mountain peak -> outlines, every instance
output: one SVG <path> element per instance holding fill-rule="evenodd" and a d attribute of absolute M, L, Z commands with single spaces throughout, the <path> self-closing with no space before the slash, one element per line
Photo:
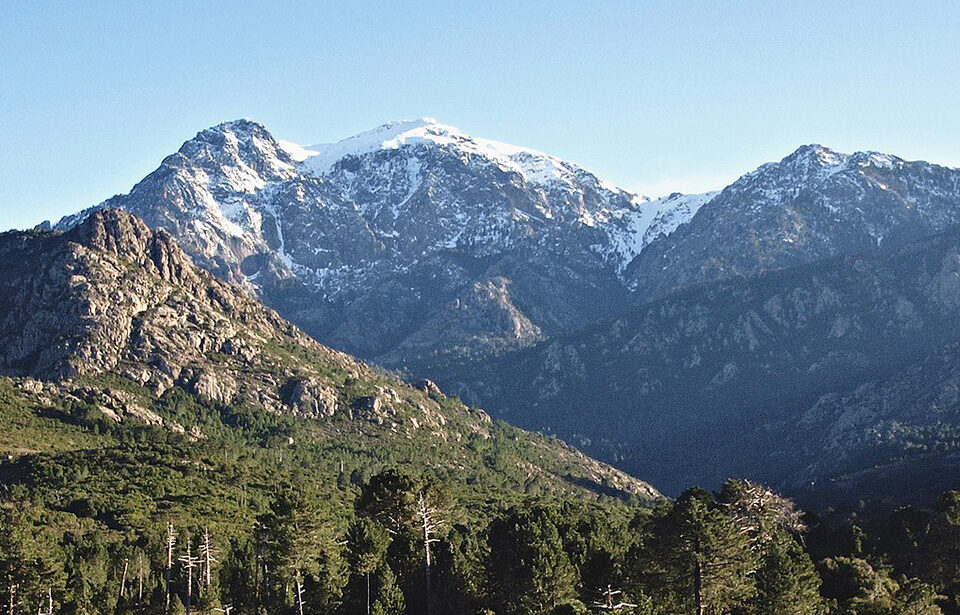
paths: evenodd
<path fill-rule="evenodd" d="M 306 155 L 302 157 L 308 170 L 317 175 L 327 175 L 333 171 L 339 161 L 349 157 L 359 157 L 382 151 L 409 148 L 438 148 L 453 152 L 463 160 L 479 160 L 496 166 L 503 170 L 521 175 L 529 184 L 542 187 L 551 186 L 574 187 L 577 183 L 576 176 L 585 172 L 579 166 L 537 150 L 473 136 L 453 126 L 441 123 L 432 118 L 424 117 L 419 119 L 388 122 L 373 129 L 334 143 L 311 146 L 304 149 Z M 613 193 L 620 193 L 620 189 L 597 178 L 598 187 Z"/>
<path fill-rule="evenodd" d="M 347 139 L 355 138 L 364 135 L 380 133 L 393 133 L 400 134 L 425 128 L 433 127 L 451 131 L 460 132 L 457 128 L 442 123 L 431 117 L 424 116 L 419 118 L 389 121 L 374 128 L 363 132 Z"/>
<path fill-rule="evenodd" d="M 737 189 L 741 189 L 758 181 L 765 183 L 780 183 L 785 175 L 794 183 L 812 180 L 823 180 L 845 169 L 850 158 L 848 154 L 840 153 L 816 143 L 802 145 L 778 162 L 768 162 L 738 179 L 731 187 Z"/>
<path fill-rule="evenodd" d="M 260 132 L 269 133 L 264 125 L 249 118 L 241 118 L 222 122 L 201 132 L 215 131 L 213 132 L 231 132 L 235 134 L 248 134 L 256 132 Z"/>
<path fill-rule="evenodd" d="M 285 158 L 285 151 L 265 126 L 250 119 L 244 118 L 223 122 L 200 131 L 191 139 L 184 142 L 180 148 L 179 153 L 195 161 L 212 157 L 219 161 L 218 156 L 225 154 L 233 156 L 250 157 Z M 293 161 L 283 160 L 288 163 Z"/>
<path fill-rule="evenodd" d="M 238 144 L 249 144 L 255 147 L 267 144 L 269 148 L 275 147 L 276 143 L 274 138 L 264 125 L 249 119 L 240 119 L 222 122 L 198 132 L 194 137 L 183 144 L 181 148 L 181 153 L 192 152 L 205 146 L 212 146 L 218 149 L 223 147 L 227 144 L 233 143 L 235 148 Z"/>
<path fill-rule="evenodd" d="M 818 144 L 811 144 L 802 146 L 781 161 L 780 165 L 802 166 L 808 168 L 818 168 L 830 171 L 839 171 L 851 167 L 865 167 L 869 166 L 889 169 L 902 162 L 900 158 L 892 155 L 874 151 L 858 151 L 852 154 L 840 153 Z"/>
<path fill-rule="evenodd" d="M 330 171 L 337 161 L 349 156 L 359 156 L 382 150 L 398 149 L 407 145 L 428 144 L 442 145 L 461 144 L 473 141 L 471 137 L 455 127 L 442 124 L 431 118 L 426 117 L 417 119 L 388 122 L 372 129 L 333 143 L 315 145 L 304 148 L 312 154 L 306 165 L 315 172 L 322 174 Z"/>
<path fill-rule="evenodd" d="M 801 146 L 796 150 L 781 161 L 781 164 L 821 167 L 833 167 L 844 163 L 848 157 L 848 155 L 837 152 L 822 145 L 814 143 Z"/>

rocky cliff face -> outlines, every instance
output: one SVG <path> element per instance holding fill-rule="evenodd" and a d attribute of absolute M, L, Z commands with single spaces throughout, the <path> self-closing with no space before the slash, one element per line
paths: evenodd
<path fill-rule="evenodd" d="M 641 468 L 671 492 L 693 483 L 714 484 L 730 476 L 752 476 L 796 492 L 812 481 L 823 481 L 909 456 L 919 450 L 918 441 L 933 451 L 934 432 L 943 428 L 945 451 L 952 446 L 956 405 L 949 396 L 955 366 L 949 353 L 936 360 L 938 348 L 960 341 L 956 311 L 960 303 L 960 234 L 952 233 L 898 248 L 877 248 L 863 255 L 834 259 L 748 278 L 739 277 L 671 295 L 579 332 L 546 341 L 535 347 L 495 361 L 463 365 L 454 378 L 441 379 L 441 384 L 497 411 L 499 415 L 531 428 L 552 430 L 634 470 Z M 936 402 L 942 404 L 937 412 L 924 411 Z M 931 362 L 941 366 L 935 371 L 923 366 Z"/>
<path fill-rule="evenodd" d="M 176 422 L 151 410 L 157 399 L 178 391 L 205 402 L 258 412 L 284 413 L 315 421 L 324 437 L 347 445 L 383 447 L 384 454 L 400 455 L 411 446 L 437 467 L 479 462 L 477 442 L 497 440 L 500 432 L 485 413 L 468 408 L 430 388 L 418 389 L 375 371 L 354 358 L 321 345 L 238 288 L 196 267 L 167 232 L 151 230 L 142 220 L 119 210 L 106 209 L 94 212 L 67 232 L 12 232 L 0 235 L 0 320 L 0 371 L 14 381 L 20 393 L 56 409 L 76 402 L 95 405 L 107 418 L 155 424 L 203 438 L 198 426 Z M 610 491 L 650 498 L 658 496 L 651 486 L 590 459 L 558 441 L 518 431 L 511 436 L 523 452 L 508 461 L 561 492 Z"/>
<path fill-rule="evenodd" d="M 299 378 L 294 364 L 286 366 L 270 347 L 301 346 L 329 365 L 350 371 L 369 370 L 349 357 L 324 348 L 246 294 L 196 267 L 166 231 L 152 231 L 141 219 L 116 210 L 100 210 L 66 233 L 7 233 L 0 242 L 4 254 L 2 304 L 4 338 L 0 342 L 0 365 L 7 376 L 23 376 L 56 382 L 113 372 L 161 394 L 175 385 L 226 404 L 250 397 L 270 411 L 284 410 L 280 389 L 288 380 Z M 254 380 L 243 372 L 263 372 Z M 267 386 L 259 386 L 268 374 Z"/>

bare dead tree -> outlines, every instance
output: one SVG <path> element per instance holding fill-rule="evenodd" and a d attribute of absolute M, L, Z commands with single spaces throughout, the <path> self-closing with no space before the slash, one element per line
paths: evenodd
<path fill-rule="evenodd" d="M 167 558 L 165 572 L 164 571 L 166 589 L 165 596 L 165 615 L 169 615 L 171 595 L 172 592 L 171 581 L 173 562 L 173 553 L 177 537 L 172 522 L 168 522 L 166 543 L 167 549 Z"/>
<path fill-rule="evenodd" d="M 426 593 L 427 615 L 430 615 L 432 599 L 432 568 L 431 545 L 439 541 L 435 534 L 444 523 L 441 516 L 442 512 L 439 507 L 433 504 L 422 489 L 417 493 L 416 516 L 422 531 L 425 559 L 424 573 L 425 577 Z"/>
<path fill-rule="evenodd" d="M 298 615 L 304 615 L 304 607 L 303 592 L 304 590 L 302 581 L 303 579 L 301 571 L 297 570 L 295 576 L 295 590 L 297 601 L 298 611 Z"/>
<path fill-rule="evenodd" d="M 216 550 L 212 542 L 209 529 L 205 527 L 200 547 L 200 556 L 203 562 L 202 579 L 202 587 L 204 591 L 210 588 L 212 581 L 212 568 L 213 564 L 217 563 Z"/>
<path fill-rule="evenodd" d="M 262 563 L 261 556 L 261 534 L 262 528 L 258 523 L 255 533 L 254 578 L 254 602 L 255 610 L 258 611 L 260 606 L 261 590 L 260 572 Z"/>
<path fill-rule="evenodd" d="M 16 607 L 18 600 L 19 583 L 18 585 L 11 576 L 8 582 L 8 615 L 15 615 Z"/>
<path fill-rule="evenodd" d="M 749 481 L 740 481 L 737 486 L 736 497 L 726 504 L 726 511 L 729 517 L 741 532 L 749 536 L 753 550 L 762 549 L 772 540 L 777 530 L 783 530 L 798 536 L 806 529 L 802 519 L 802 512 L 797 509 L 793 501 L 760 484 Z"/>
<path fill-rule="evenodd" d="M 137 567 L 138 589 L 138 609 L 142 608 L 143 594 L 144 569 L 143 562 L 143 556 L 142 552 L 138 552 L 137 562 L 138 561 Z"/>
<path fill-rule="evenodd" d="M 637 604 L 626 602 L 625 596 L 623 590 L 615 589 L 609 584 L 600 594 L 600 599 L 589 606 L 594 609 L 602 611 L 615 612 L 636 608 Z"/>
<path fill-rule="evenodd" d="M 267 562 L 264 561 L 262 564 L 262 578 L 261 576 L 263 587 L 263 599 L 265 603 L 269 604 L 271 599 L 271 595 L 269 579 L 270 569 Z"/>
<path fill-rule="evenodd" d="M 126 598 L 126 586 L 127 576 L 129 565 L 129 559 L 124 557 L 123 564 L 123 568 L 121 577 L 120 590 L 119 594 L 120 598 Z"/>
<path fill-rule="evenodd" d="M 182 555 L 178 559 L 182 564 L 187 573 L 187 590 L 185 607 L 187 615 L 191 615 L 192 595 L 193 573 L 193 569 L 200 564 L 200 558 L 192 555 L 190 542 L 188 541 L 186 545 L 186 552 Z"/>

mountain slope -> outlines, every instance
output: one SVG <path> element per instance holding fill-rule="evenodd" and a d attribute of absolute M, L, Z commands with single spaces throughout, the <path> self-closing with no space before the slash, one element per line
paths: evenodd
<path fill-rule="evenodd" d="M 844 254 L 853 254 L 882 243 L 897 245 L 941 231 L 960 222 L 960 171 L 922 162 L 911 162 L 886 154 L 859 152 L 848 156 L 817 145 L 803 146 L 778 163 L 766 164 L 740 178 L 699 210 L 689 223 L 654 243 L 630 264 L 626 276 L 641 298 L 648 299 L 679 288 L 686 288 L 732 275 L 745 274 L 795 265 Z"/>
<path fill-rule="evenodd" d="M 396 366 L 436 355 L 497 351 L 529 344 L 548 335 L 615 312 L 628 304 L 631 296 L 621 277 L 625 267 L 645 245 L 689 219 L 710 196 L 674 197 L 650 202 L 605 183 L 580 167 L 539 152 L 477 138 L 429 119 L 392 123 L 334 144 L 304 148 L 275 140 L 263 126 L 243 119 L 203 130 L 130 191 L 92 208 L 117 207 L 142 217 L 150 227 L 168 230 L 196 262 L 222 278 L 243 284 L 314 337 L 344 350 Z M 431 335 L 453 310 L 463 316 L 458 333 L 433 340 Z M 498 289 L 495 302 L 469 300 L 479 288 Z M 91 210 L 63 219 L 56 228 L 67 229 L 89 214 Z"/>
<path fill-rule="evenodd" d="M 785 434 L 782 448 L 808 447 L 810 442 L 820 443 L 819 450 L 806 467 L 792 477 L 789 487 L 811 505 L 821 507 L 852 499 L 852 493 L 863 499 L 880 498 L 895 502 L 918 502 L 944 490 L 957 488 L 956 473 L 960 458 L 956 451 L 960 442 L 960 345 L 954 341 L 887 375 L 882 372 L 855 386 L 822 395 L 791 423 L 792 430 Z"/>
<path fill-rule="evenodd" d="M 949 392 L 954 368 L 949 354 L 940 359 L 942 379 L 921 364 L 938 348 L 960 341 L 960 233 L 955 231 L 898 249 L 887 248 L 745 278 L 739 277 L 671 295 L 579 332 L 548 340 L 531 349 L 492 361 L 455 367 L 440 383 L 490 408 L 507 419 L 532 428 L 549 429 L 619 463 L 628 470 L 642 470 L 670 492 L 692 483 L 714 484 L 730 476 L 750 476 L 798 492 L 804 484 L 861 471 L 917 454 L 943 426 L 943 445 L 950 449 L 958 419 L 956 400 L 932 391 Z M 940 400 L 940 412 L 926 412 L 916 406 L 929 399 Z M 882 482 L 870 486 L 883 492 Z"/>
<path fill-rule="evenodd" d="M 619 493 L 647 499 L 658 494 L 648 485 L 590 459 L 559 441 L 492 423 L 486 413 L 466 407 L 429 386 L 418 389 L 374 371 L 359 361 L 320 345 L 240 290 L 195 267 L 166 232 L 150 230 L 140 219 L 116 210 L 101 210 L 66 233 L 11 232 L 0 236 L 3 285 L 0 294 L 3 321 L 0 366 L 10 393 L 24 409 L 38 405 L 56 410 L 52 416 L 69 419 L 73 407 L 83 407 L 115 424 L 152 425 L 202 441 L 207 436 L 205 424 L 226 432 L 235 421 L 256 425 L 278 420 L 288 429 L 265 435 L 268 440 L 306 438 L 298 447 L 334 446 L 354 464 L 424 464 L 446 480 L 471 483 L 488 492 L 522 491 L 529 485 L 557 494 Z M 333 465 L 333 459 L 320 455 L 303 463 Z M 176 409 L 197 408 L 196 414 Z"/>

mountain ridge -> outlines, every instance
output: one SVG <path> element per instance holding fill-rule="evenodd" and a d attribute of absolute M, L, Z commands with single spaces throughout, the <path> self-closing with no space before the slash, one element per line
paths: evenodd
<path fill-rule="evenodd" d="M 227 280 L 241 284 L 321 340 L 370 359 L 393 353 L 401 364 L 410 359 L 396 346 L 455 304 L 458 297 L 473 285 L 488 286 L 500 278 L 512 279 L 514 290 L 508 312 L 518 312 L 538 330 L 554 331 L 625 305 L 629 292 L 619 278 L 625 262 L 655 235 L 671 231 L 694 213 L 704 199 L 669 198 L 651 202 L 615 188 L 574 164 L 527 149 L 471 137 L 456 129 L 430 121 L 386 125 L 360 139 L 367 145 L 344 151 L 322 175 L 308 166 L 317 160 L 307 149 L 277 142 L 261 124 L 241 119 L 201 131 L 126 195 L 119 195 L 55 225 L 65 230 L 99 207 L 119 207 L 141 216 L 151 227 L 169 230 L 198 264 Z M 439 350 L 446 351 L 488 340 L 491 348 L 525 345 L 532 339 L 495 325 L 501 318 L 486 319 L 476 316 L 479 327 Z M 367 322 L 367 313 L 392 311 L 394 326 Z M 541 297 L 561 288 L 556 305 L 545 305 Z M 533 276 L 517 270 L 529 263 L 537 269 Z"/>
<path fill-rule="evenodd" d="M 239 284 L 320 341 L 408 375 L 451 384 L 469 395 L 474 384 L 459 371 L 461 365 L 503 365 L 525 349 L 560 345 L 585 327 L 690 296 L 714 296 L 729 283 L 744 293 L 762 291 L 773 279 L 788 280 L 795 268 L 842 265 L 877 251 L 902 249 L 960 224 L 960 171 L 874 152 L 839 153 L 817 144 L 804 145 L 778 161 L 760 166 L 717 193 L 667 196 L 652 202 L 615 188 L 580 167 L 536 152 L 478 139 L 438 122 L 420 120 L 389 124 L 341 142 L 326 159 L 314 149 L 279 143 L 262 125 L 242 120 L 201 131 L 132 190 L 105 203 L 142 215 L 150 227 L 167 229 L 200 266 Z M 700 303 L 701 316 L 749 341 L 765 316 L 751 325 L 716 301 Z M 746 380 L 742 366 L 726 368 L 727 360 L 709 375 L 704 385 L 745 382 L 741 395 L 766 400 L 763 379 Z M 663 381 L 634 373 L 617 382 L 612 369 L 610 379 L 594 387 L 617 391 L 628 385 L 636 398 Z M 844 320 L 821 331 L 809 347 L 826 348 L 833 334 L 851 339 L 859 315 L 845 313 Z M 584 425 L 601 426 L 610 417 L 588 404 L 578 408 L 579 392 L 562 400 Z M 849 273 L 834 289 L 850 303 L 877 315 L 851 291 L 873 292 Z M 864 347 L 845 350 L 852 365 L 872 365 L 874 379 L 890 377 Z M 556 375 L 558 391 L 594 368 L 568 361 Z M 893 297 L 892 267 L 869 265 L 869 275 Z M 534 182 L 524 168 L 552 170 L 549 181 Z M 530 391 L 518 389 L 495 403 L 514 404 Z M 892 323 L 904 319 L 893 303 L 882 305 Z M 625 453 L 592 442 L 610 460 Z M 669 479 L 686 485 L 699 477 L 680 473 Z M 940 344 L 928 336 L 917 352 L 934 350 Z M 646 331 L 649 340 L 666 340 L 670 331 Z M 797 371 L 798 367 L 773 356 L 770 364 Z M 777 343 L 788 346 L 794 339 L 787 327 Z M 679 387 L 675 405 L 696 391 Z M 864 382 L 872 374 L 837 369 Z M 897 329 L 904 350 L 916 345 Z M 68 229 L 82 214 L 57 225 Z M 549 429 L 549 421 L 526 424 Z M 619 352 L 615 345 L 598 354 Z M 907 369 L 906 355 L 896 368 Z M 557 431 L 569 437 L 582 431 Z"/>
<path fill-rule="evenodd" d="M 748 274 L 861 251 L 883 242 L 903 243 L 942 231 L 960 221 L 960 170 L 873 152 L 842 154 L 816 144 L 803 146 L 778 162 L 765 164 L 738 179 L 698 211 L 698 215 L 672 235 L 663 238 L 631 263 L 627 275 L 640 293 L 650 298 L 736 273 Z"/>

